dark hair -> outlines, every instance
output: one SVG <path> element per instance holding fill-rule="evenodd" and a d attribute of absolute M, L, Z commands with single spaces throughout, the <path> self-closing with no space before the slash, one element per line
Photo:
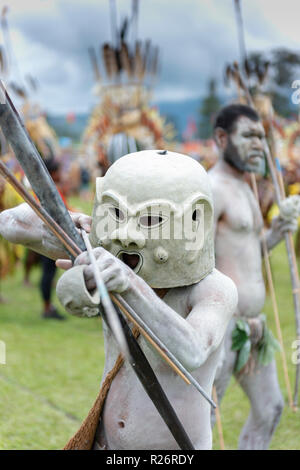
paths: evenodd
<path fill-rule="evenodd" d="M 60 163 L 56 160 L 53 158 L 48 159 L 44 160 L 46 167 L 50 174 L 57 171 L 60 167 Z"/>
<path fill-rule="evenodd" d="M 235 124 L 239 117 L 244 116 L 256 122 L 259 121 L 260 117 L 254 109 L 248 106 L 240 104 L 232 104 L 221 109 L 216 117 L 214 125 L 214 129 L 219 127 L 229 133 L 233 130 Z"/>

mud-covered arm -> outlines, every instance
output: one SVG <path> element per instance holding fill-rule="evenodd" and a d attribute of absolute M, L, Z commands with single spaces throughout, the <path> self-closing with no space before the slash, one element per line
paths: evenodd
<path fill-rule="evenodd" d="M 138 311 L 140 315 L 167 347 L 188 370 L 192 371 L 200 367 L 220 345 L 224 337 L 227 326 L 235 310 L 237 303 L 237 292 L 234 283 L 226 276 L 215 270 L 197 285 L 187 288 L 188 301 L 191 311 L 185 319 L 156 296 L 152 289 L 139 278 L 133 279 L 128 290 L 122 294 L 127 302 Z M 185 295 L 183 290 L 181 295 Z"/>
<path fill-rule="evenodd" d="M 144 321 L 186 368 L 190 370 L 196 369 L 207 360 L 208 356 L 219 346 L 224 336 L 227 325 L 236 307 L 237 301 L 236 289 L 232 281 L 227 277 L 215 270 L 197 285 L 192 287 L 182 288 L 182 297 L 190 296 L 188 302 L 190 306 L 190 313 L 185 319 L 159 298 L 143 279 L 138 276 L 126 265 L 102 248 L 95 248 L 94 252 L 103 279 L 109 291 L 120 293 L 126 301 L 140 316 Z M 85 266 L 83 271 L 87 289 L 92 290 L 95 286 L 92 269 L 89 265 L 88 255 L 84 252 L 76 259 L 75 264 Z"/>
<path fill-rule="evenodd" d="M 52 259 L 65 258 L 69 257 L 63 246 L 45 225 L 28 204 L 24 203 L 11 209 L 6 210 L 0 213 L 0 234 L 6 239 L 12 243 L 21 244 Z M 90 231 L 91 218 L 83 214 L 69 212 L 76 226 L 84 228 L 86 231 Z"/>

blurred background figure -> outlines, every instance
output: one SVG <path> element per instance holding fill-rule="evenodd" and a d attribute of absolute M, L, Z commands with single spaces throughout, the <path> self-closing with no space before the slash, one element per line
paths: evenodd
<path fill-rule="evenodd" d="M 58 312 L 56 308 L 51 301 L 54 284 L 54 280 L 56 272 L 56 268 L 55 261 L 44 256 L 40 255 L 41 265 L 42 269 L 42 273 L 40 281 L 40 290 L 43 302 L 43 308 L 42 317 L 46 319 L 52 319 L 63 320 L 66 318 Z M 51 159 L 45 161 L 46 166 L 52 178 L 55 183 L 60 194 L 66 206 L 67 203 L 64 191 L 60 184 L 61 182 L 61 167 L 59 162 L 55 159 Z"/>

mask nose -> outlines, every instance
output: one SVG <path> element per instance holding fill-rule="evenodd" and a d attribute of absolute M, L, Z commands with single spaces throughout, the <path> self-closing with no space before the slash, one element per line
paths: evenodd
<path fill-rule="evenodd" d="M 127 248 L 131 247 L 132 248 L 136 247 L 142 249 L 145 245 L 145 238 L 142 232 L 137 230 L 136 222 L 131 219 L 129 219 L 128 223 L 112 232 L 111 236 L 111 240 L 116 242 L 120 242 L 123 248 Z"/>

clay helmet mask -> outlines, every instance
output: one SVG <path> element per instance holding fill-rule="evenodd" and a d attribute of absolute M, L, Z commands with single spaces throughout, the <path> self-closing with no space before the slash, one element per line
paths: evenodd
<path fill-rule="evenodd" d="M 94 247 L 100 245 L 127 264 L 153 288 L 169 288 L 189 285 L 198 282 L 214 269 L 213 216 L 212 194 L 207 173 L 199 163 L 187 156 L 167 151 L 148 150 L 129 154 L 122 157 L 112 165 L 104 176 L 96 179 L 96 196 L 94 205 L 90 238 Z"/>

